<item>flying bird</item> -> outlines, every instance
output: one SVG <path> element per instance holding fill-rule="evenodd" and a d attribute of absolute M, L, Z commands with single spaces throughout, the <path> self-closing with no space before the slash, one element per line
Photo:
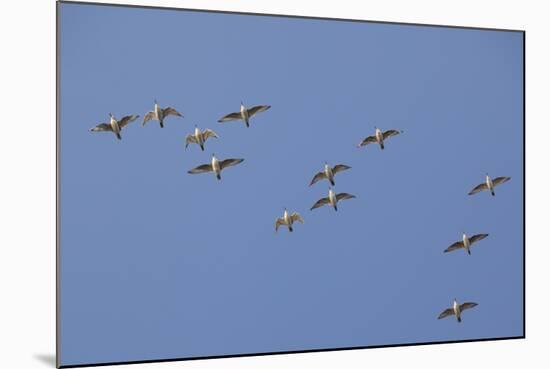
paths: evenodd
<path fill-rule="evenodd" d="M 207 128 L 203 132 L 195 125 L 194 133 L 192 134 L 188 134 L 186 137 L 186 142 L 185 149 L 191 143 L 195 143 L 199 145 L 202 151 L 204 151 L 204 145 L 207 139 L 211 137 L 216 138 L 220 137 L 215 133 L 215 132 Z"/>
<path fill-rule="evenodd" d="M 289 214 L 289 213 L 285 207 L 283 216 L 276 219 L 275 226 L 275 230 L 277 233 L 279 226 L 287 226 L 289 230 L 289 232 L 293 232 L 293 228 L 292 226 L 295 221 L 297 221 L 303 224 L 304 222 L 302 218 L 299 213 L 295 212 L 291 214 Z"/>
<path fill-rule="evenodd" d="M 121 136 L 120 132 L 127 124 L 137 119 L 140 115 L 132 115 L 124 116 L 122 119 L 118 120 L 112 115 L 114 114 L 109 113 L 110 119 L 110 123 L 101 123 L 94 127 L 89 130 L 92 132 L 113 132 L 119 140 L 121 140 Z"/>
<path fill-rule="evenodd" d="M 438 319 L 440 319 L 453 315 L 455 316 L 458 322 L 462 322 L 461 315 L 464 310 L 470 309 L 478 305 L 477 303 L 471 302 L 466 302 L 462 304 L 458 304 L 456 299 L 455 298 L 452 307 L 445 310 L 439 315 Z"/>
<path fill-rule="evenodd" d="M 403 133 L 403 131 L 397 130 L 388 130 L 384 132 L 382 132 L 379 128 L 375 127 L 375 135 L 366 137 L 363 141 L 362 140 L 358 146 L 359 147 L 360 147 L 373 143 L 377 143 L 379 144 L 381 149 L 383 150 L 384 148 L 384 140 L 388 139 L 390 137 Z"/>
<path fill-rule="evenodd" d="M 161 108 L 158 104 L 156 99 L 154 102 L 154 107 L 153 111 L 149 111 L 144 117 L 142 124 L 144 127 L 146 123 L 151 120 L 157 120 L 162 128 L 164 127 L 164 119 L 169 116 L 183 117 L 184 116 L 172 107 Z"/>
<path fill-rule="evenodd" d="M 356 196 L 347 193 L 343 193 L 335 194 L 335 193 L 331 187 L 329 187 L 329 190 L 328 197 L 322 198 L 315 203 L 310 209 L 311 210 L 318 208 L 324 205 L 330 204 L 335 210 L 336 211 L 338 210 L 337 205 L 338 201 L 345 200 L 355 198 Z"/>
<path fill-rule="evenodd" d="M 328 179 L 332 186 L 334 186 L 335 185 L 334 176 L 336 173 L 346 170 L 351 169 L 351 167 L 343 164 L 338 164 L 333 167 L 332 167 L 325 162 L 324 169 L 323 171 L 317 173 L 313 178 L 310 184 L 310 186 L 323 179 Z"/>
<path fill-rule="evenodd" d="M 512 178 L 510 177 L 498 177 L 494 179 L 491 179 L 489 175 L 486 172 L 486 178 L 485 183 L 482 183 L 478 185 L 467 194 L 471 195 L 475 194 L 484 190 L 490 190 L 492 196 L 495 196 L 494 187 L 498 185 L 506 182 L 510 180 Z"/>
<path fill-rule="evenodd" d="M 212 156 L 211 163 L 198 166 L 188 171 L 189 174 L 197 174 L 210 172 L 214 172 L 218 180 L 221 180 L 221 171 L 226 168 L 232 166 L 242 163 L 245 159 L 227 159 L 219 161 L 216 157 L 214 153 Z"/>
<path fill-rule="evenodd" d="M 241 101 L 240 110 L 241 111 L 228 114 L 219 119 L 218 122 L 222 123 L 224 122 L 238 120 L 243 120 L 248 128 L 249 126 L 249 119 L 256 114 L 270 109 L 271 105 L 258 105 L 247 109 Z"/>
<path fill-rule="evenodd" d="M 488 236 L 488 234 L 477 234 L 471 237 L 468 237 L 464 232 L 462 236 L 462 241 L 458 241 L 454 243 L 446 249 L 444 251 L 445 253 L 457 250 L 463 248 L 467 251 L 468 255 L 472 255 L 470 249 L 471 245 L 478 241 L 482 240 Z"/>

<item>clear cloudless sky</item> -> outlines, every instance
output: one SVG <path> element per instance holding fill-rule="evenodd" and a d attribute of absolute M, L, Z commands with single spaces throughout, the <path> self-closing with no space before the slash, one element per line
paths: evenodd
<path fill-rule="evenodd" d="M 523 334 L 523 39 L 521 32 L 480 30 L 70 4 L 60 4 L 60 127 L 61 365 L 160 359 L 518 336 Z M 154 99 L 183 113 L 185 118 L 168 117 L 162 130 L 156 121 L 141 128 L 141 118 L 126 127 L 119 142 L 112 133 L 90 133 L 89 128 L 108 120 L 108 115 L 144 114 L 153 108 Z M 321 170 L 324 162 L 349 164 L 353 169 L 337 174 L 335 192 L 351 192 L 358 198 L 340 203 L 338 213 L 329 207 L 308 210 L 319 198 L 327 196 L 328 181 L 307 187 L 314 174 Z M 187 170 L 210 161 L 212 152 L 223 158 L 245 158 L 242 164 L 225 170 L 219 182 L 213 174 L 189 175 Z M 273 108 L 252 118 L 249 130 L 240 122 L 216 123 L 221 116 L 239 109 L 240 100 L 248 106 L 269 103 Z M 374 127 L 405 130 L 403 134 L 389 139 L 383 152 L 377 145 L 356 148 L 361 139 L 374 133 Z M 221 138 L 208 141 L 204 153 L 194 144 L 185 149 L 184 138 L 196 126 L 214 129 Z M 442 250 L 461 238 L 462 232 L 491 234 L 473 247 L 471 257 L 462 250 L 446 254 Z M 486 171 L 492 176 L 511 176 L 513 180 L 496 188 L 496 198 L 485 192 L 470 197 L 466 194 L 484 179 Z M 460 325 L 452 318 L 436 319 L 454 300 L 478 302 L 480 306 L 466 312 Z M 305 221 L 290 234 L 285 227 L 275 234 L 274 223 L 286 207 L 301 214 Z"/>

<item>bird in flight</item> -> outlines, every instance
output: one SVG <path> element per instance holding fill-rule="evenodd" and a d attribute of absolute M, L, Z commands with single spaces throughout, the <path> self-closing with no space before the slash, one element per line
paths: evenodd
<path fill-rule="evenodd" d="M 109 113 L 110 119 L 110 123 L 101 123 L 94 127 L 89 130 L 92 132 L 113 132 L 119 140 L 121 140 L 121 136 L 120 132 L 127 124 L 137 119 L 140 115 L 131 115 L 125 116 L 119 120 L 116 119 L 113 114 Z"/>
<path fill-rule="evenodd" d="M 194 133 L 186 135 L 186 142 L 185 149 L 191 143 L 195 143 L 199 145 L 202 151 L 204 151 L 204 145 L 207 139 L 211 137 L 216 138 L 220 137 L 215 133 L 215 132 L 207 128 L 203 132 L 195 125 Z"/>
<path fill-rule="evenodd" d="M 488 236 L 488 234 L 477 234 L 471 237 L 468 237 L 464 232 L 462 236 L 462 241 L 458 241 L 449 246 L 448 248 L 444 250 L 445 253 L 457 250 L 462 248 L 466 249 L 468 255 L 472 255 L 470 249 L 471 245 L 478 241 L 482 240 Z"/>
<path fill-rule="evenodd" d="M 461 315 L 464 310 L 470 309 L 478 305 L 477 303 L 471 302 L 466 302 L 462 304 L 459 305 L 456 299 L 455 297 L 452 307 L 450 308 L 445 309 L 438 317 L 438 319 L 442 319 L 449 316 L 454 315 L 459 323 L 460 322 L 462 321 Z"/>
<path fill-rule="evenodd" d="M 397 130 L 388 130 L 384 132 L 382 132 L 379 128 L 375 127 L 375 133 L 373 136 L 369 136 L 362 140 L 358 146 L 359 147 L 360 147 L 373 143 L 378 143 L 381 149 L 383 150 L 384 148 L 384 141 L 390 137 L 395 136 L 401 133 L 403 133 L 403 131 Z"/>
<path fill-rule="evenodd" d="M 194 168 L 188 171 L 189 174 L 197 174 L 210 172 L 214 172 L 218 180 L 221 180 L 221 171 L 226 168 L 232 166 L 242 163 L 245 159 L 227 159 L 219 161 L 216 157 L 214 153 L 212 156 L 211 163 L 201 165 Z"/>
<path fill-rule="evenodd" d="M 154 102 L 154 107 L 153 111 L 149 111 L 144 117 L 142 124 L 144 127 L 146 123 L 151 120 L 157 120 L 162 128 L 164 127 L 164 119 L 169 116 L 183 117 L 184 116 L 172 107 L 161 108 L 158 104 L 156 99 Z"/>
<path fill-rule="evenodd" d="M 299 213 L 295 212 L 291 214 L 288 212 L 286 208 L 285 207 L 283 216 L 276 219 L 275 226 L 275 230 L 277 233 L 279 226 L 287 226 L 289 231 L 289 232 L 293 232 L 293 224 L 296 220 L 297 221 L 303 224 L 304 223 L 303 219 L 300 215 Z"/>
<path fill-rule="evenodd" d="M 335 194 L 335 193 L 331 187 L 329 187 L 329 190 L 328 197 L 322 198 L 315 203 L 310 209 L 311 210 L 318 208 L 324 205 L 330 204 L 334 209 L 336 211 L 338 210 L 337 205 L 338 201 L 345 200 L 355 198 L 356 196 L 346 193 L 341 193 Z"/>
<path fill-rule="evenodd" d="M 351 169 L 351 167 L 343 164 L 338 164 L 333 167 L 331 167 L 326 161 L 324 167 L 323 171 L 317 173 L 313 178 L 310 184 L 310 186 L 323 179 L 327 179 L 331 184 L 333 186 L 335 185 L 334 176 L 337 173 L 346 170 Z"/>
<path fill-rule="evenodd" d="M 234 112 L 226 115 L 219 119 L 218 122 L 222 123 L 224 122 L 238 120 L 243 120 L 248 128 L 249 126 L 249 119 L 256 114 L 270 109 L 271 105 L 258 105 L 247 109 L 241 101 L 240 112 Z"/>
<path fill-rule="evenodd" d="M 498 177 L 494 179 L 491 179 L 487 172 L 485 182 L 478 185 L 469 192 L 468 195 L 472 195 L 482 191 L 485 190 L 490 190 L 492 196 L 495 196 L 494 187 L 510 180 L 512 178 L 510 177 Z"/>

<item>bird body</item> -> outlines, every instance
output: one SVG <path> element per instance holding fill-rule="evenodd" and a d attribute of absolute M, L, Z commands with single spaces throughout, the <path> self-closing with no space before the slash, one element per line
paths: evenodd
<path fill-rule="evenodd" d="M 330 187 L 328 196 L 330 204 L 332 205 L 335 210 L 336 212 L 337 210 L 337 202 L 338 202 L 335 194 L 331 187 Z"/>
<path fill-rule="evenodd" d="M 334 178 L 334 174 L 331 167 L 326 163 L 325 162 L 324 168 L 324 172 L 326 177 L 333 186 L 335 185 Z"/>
<path fill-rule="evenodd" d="M 220 164 L 218 159 L 213 155 L 211 161 L 212 168 L 218 180 L 222 179 L 221 178 L 221 169 Z"/>
<path fill-rule="evenodd" d="M 248 128 L 249 126 L 249 115 L 248 111 L 245 107 L 241 101 L 240 110 L 241 114 L 241 118 L 245 123 Z"/>
<path fill-rule="evenodd" d="M 461 322 L 461 318 L 460 313 L 461 315 L 460 306 L 456 300 L 456 298 L 453 302 L 453 311 L 456 317 L 458 322 Z"/>
<path fill-rule="evenodd" d="M 115 118 L 111 113 L 110 115 L 110 123 L 112 130 L 115 134 L 118 139 L 120 140 L 121 138 L 120 132 L 121 130 L 117 120 Z"/>
<path fill-rule="evenodd" d="M 384 149 L 384 139 L 382 131 L 378 128 L 375 128 L 375 133 L 376 139 L 382 150 Z"/>
<path fill-rule="evenodd" d="M 155 119 L 159 121 L 159 122 L 162 122 L 163 117 L 162 110 L 157 102 L 155 101 L 154 107 Z M 162 125 L 162 123 L 161 123 L 161 127 Z"/>
<path fill-rule="evenodd" d="M 462 236 L 464 248 L 467 250 L 468 254 L 471 254 L 470 249 L 470 241 L 466 234 L 464 232 Z"/>
<path fill-rule="evenodd" d="M 304 222 L 301 216 L 296 212 L 290 214 L 286 208 L 284 210 L 283 216 L 276 219 L 275 225 L 275 229 L 277 233 L 279 226 L 283 225 L 288 227 L 289 231 L 289 232 L 293 232 L 293 224 L 296 220 L 303 224 Z"/>

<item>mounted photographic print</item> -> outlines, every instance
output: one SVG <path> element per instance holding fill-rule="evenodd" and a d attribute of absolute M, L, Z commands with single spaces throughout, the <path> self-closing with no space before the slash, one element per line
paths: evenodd
<path fill-rule="evenodd" d="M 524 37 L 523 31 L 117 5 L 64 2 L 58 2 L 58 119 L 57 361 L 64 367 L 490 340 L 524 337 Z"/>

